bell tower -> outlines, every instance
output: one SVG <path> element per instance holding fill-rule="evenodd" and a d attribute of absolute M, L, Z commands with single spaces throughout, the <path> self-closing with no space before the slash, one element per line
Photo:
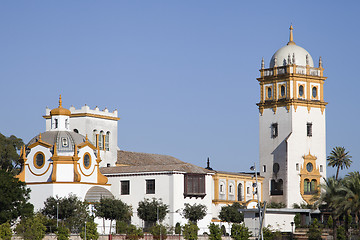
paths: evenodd
<path fill-rule="evenodd" d="M 261 171 L 261 176 L 265 176 L 263 188 L 264 201 L 273 202 L 283 202 L 290 208 L 296 203 L 310 203 L 312 195 L 317 191 L 322 178 L 326 176 L 326 150 L 325 109 L 327 104 L 324 100 L 324 83 L 326 79 L 323 75 L 322 61 L 320 56 L 318 67 L 314 67 L 313 59 L 307 51 L 294 43 L 293 29 L 290 25 L 289 43 L 275 52 L 270 61 L 269 68 L 265 68 L 264 58 L 262 59 L 260 73 L 258 80 L 260 88 L 260 101 L 257 105 L 259 109 L 259 152 Z"/>

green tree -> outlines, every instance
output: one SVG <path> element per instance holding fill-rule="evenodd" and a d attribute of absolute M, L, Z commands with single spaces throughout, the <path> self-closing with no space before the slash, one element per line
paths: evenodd
<path fill-rule="evenodd" d="M 244 217 L 243 213 L 239 212 L 239 209 L 245 208 L 243 206 L 238 203 L 234 203 L 231 205 L 223 206 L 220 211 L 219 216 L 220 220 L 226 222 L 236 223 L 240 223 L 243 222 L 244 218 Z"/>
<path fill-rule="evenodd" d="M 346 236 L 346 232 L 345 227 L 341 225 L 337 230 L 337 235 L 336 239 L 339 240 L 346 240 L 347 238 Z"/>
<path fill-rule="evenodd" d="M 184 239 L 189 240 L 197 240 L 198 238 L 198 233 L 199 229 L 197 225 L 192 222 L 188 222 L 190 223 L 184 225 L 183 228 L 183 233 Z"/>
<path fill-rule="evenodd" d="M 168 209 L 168 205 L 164 204 L 161 200 L 162 199 L 157 199 L 153 198 L 152 200 L 148 199 L 144 199 L 144 200 L 139 202 L 137 210 L 137 214 L 139 218 L 149 223 L 151 224 L 149 225 L 154 225 L 158 219 L 161 223 L 163 221 L 166 215 L 169 211 Z"/>
<path fill-rule="evenodd" d="M 43 224 L 43 219 L 44 217 L 40 214 L 39 213 L 35 215 L 34 216 L 22 218 L 20 222 L 16 227 L 15 230 L 17 234 L 21 236 L 25 240 L 40 240 L 44 238 L 45 234 L 46 228 Z"/>
<path fill-rule="evenodd" d="M 175 226 L 175 234 L 181 234 L 182 230 L 182 229 L 181 225 L 178 221 Z"/>
<path fill-rule="evenodd" d="M 109 198 L 101 198 L 99 203 L 98 203 L 94 205 L 95 209 L 95 213 L 97 217 L 103 218 L 109 220 L 110 220 L 110 225 L 109 234 L 111 234 L 111 230 L 112 222 L 113 220 L 124 221 L 130 221 L 132 213 L 132 207 L 128 205 L 119 199 Z"/>
<path fill-rule="evenodd" d="M 346 214 L 351 212 L 355 214 L 355 220 L 356 224 L 359 224 L 360 208 L 360 174 L 357 170 L 356 172 L 352 172 L 346 175 L 346 176 L 343 180 L 343 185 L 340 189 L 341 193 L 345 193 L 342 200 L 339 199 L 338 204 L 337 204 L 340 209 L 343 209 Z"/>
<path fill-rule="evenodd" d="M 67 227 L 63 226 L 59 226 L 56 233 L 57 239 L 58 240 L 69 240 L 70 235 L 70 231 Z"/>
<path fill-rule="evenodd" d="M 231 230 L 231 237 L 236 240 L 247 240 L 251 237 L 251 233 L 247 227 L 246 228 L 244 224 L 233 224 Z"/>
<path fill-rule="evenodd" d="M 143 238 L 144 234 L 141 228 L 139 228 L 131 224 L 127 227 L 126 234 L 126 239 L 131 240 L 137 240 L 141 238 Z"/>
<path fill-rule="evenodd" d="M 346 151 L 344 147 L 335 147 L 327 158 L 328 162 L 328 166 L 335 167 L 337 168 L 336 176 L 335 179 L 338 180 L 339 171 L 340 169 L 349 168 L 352 162 L 351 158 L 353 157 L 348 154 L 349 152 L 350 151 Z"/>
<path fill-rule="evenodd" d="M 116 221 L 116 233 L 119 234 L 125 234 L 128 226 L 129 224 L 127 222 L 123 221 Z"/>
<path fill-rule="evenodd" d="M 310 226 L 307 234 L 309 240 L 321 240 L 322 230 L 322 229 L 317 219 L 314 219 L 314 220 Z"/>
<path fill-rule="evenodd" d="M 327 226 L 329 229 L 333 228 L 333 223 L 334 225 L 332 216 L 329 216 L 328 220 L 327 221 Z"/>
<path fill-rule="evenodd" d="M 209 239 L 212 240 L 221 240 L 222 235 L 222 231 L 220 226 L 216 224 L 212 223 L 210 223 L 210 225 L 208 227 L 210 231 Z"/>
<path fill-rule="evenodd" d="M 12 232 L 10 223 L 8 222 L 1 224 L 0 227 L 0 239 L 3 240 L 11 240 L 12 236 Z"/>
<path fill-rule="evenodd" d="M 24 144 L 22 140 L 23 139 L 18 138 L 13 135 L 12 134 L 9 138 L 5 136 L 0 133 L 0 169 L 4 170 L 5 171 L 10 172 L 14 175 L 16 175 L 19 171 L 20 165 L 18 152 Z"/>
<path fill-rule="evenodd" d="M 88 221 L 90 222 L 84 222 L 84 224 L 81 229 L 80 235 L 81 239 L 84 239 L 86 235 L 86 239 L 89 240 L 97 240 L 99 237 L 99 235 L 97 231 L 97 224 L 92 221 Z M 86 231 L 84 230 L 86 229 Z M 86 228 L 85 227 L 86 225 Z M 85 233 L 86 232 L 86 234 Z"/>
<path fill-rule="evenodd" d="M 66 227 L 70 229 L 71 232 L 75 233 L 79 233 L 85 221 L 90 220 L 90 217 L 88 209 L 88 204 L 82 201 L 75 195 L 70 194 L 68 197 L 58 198 L 51 197 L 47 198 L 44 203 L 44 207 L 40 212 L 51 219 L 57 219 L 57 209 L 58 211 L 58 217 L 63 223 Z"/>
<path fill-rule="evenodd" d="M 152 227 L 151 226 L 150 232 L 153 236 L 153 239 L 158 240 L 163 240 L 167 239 L 167 229 L 164 225 L 158 224 L 157 224 Z"/>
<path fill-rule="evenodd" d="M 24 217 L 29 216 L 33 214 L 33 205 L 28 202 L 29 198 L 30 189 L 26 187 L 25 183 L 14 177 L 11 173 L 4 170 L 0 170 L 0 224 L 8 222 L 11 224 L 19 217 Z"/>
<path fill-rule="evenodd" d="M 189 221 L 194 222 L 192 223 L 197 224 L 198 221 L 202 219 L 206 216 L 207 207 L 206 206 L 201 204 L 197 204 L 191 205 L 187 203 L 185 203 L 184 206 L 185 206 L 182 212 L 183 217 Z"/>

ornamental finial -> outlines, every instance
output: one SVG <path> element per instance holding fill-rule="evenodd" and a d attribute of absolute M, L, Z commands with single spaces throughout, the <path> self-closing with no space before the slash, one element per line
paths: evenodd
<path fill-rule="evenodd" d="M 264 69 L 265 68 L 264 59 L 265 58 L 262 58 L 261 65 L 261 69 Z"/>
<path fill-rule="evenodd" d="M 289 41 L 287 45 L 296 45 L 294 41 L 293 40 L 293 26 L 291 25 L 289 29 L 290 29 L 290 34 Z"/>
<path fill-rule="evenodd" d="M 319 68 L 322 68 L 322 59 L 320 55 L 319 60 Z"/>
<path fill-rule="evenodd" d="M 60 93 L 59 100 L 59 108 L 63 107 L 62 106 L 62 100 L 61 95 Z"/>

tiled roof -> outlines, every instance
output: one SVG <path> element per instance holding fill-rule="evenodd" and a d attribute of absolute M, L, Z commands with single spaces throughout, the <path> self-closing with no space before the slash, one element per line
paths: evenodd
<path fill-rule="evenodd" d="M 155 154 L 132 152 L 120 150 L 119 149 L 116 164 L 120 166 L 111 167 L 107 167 L 101 168 L 101 173 L 106 174 L 113 174 L 122 173 L 120 174 L 128 173 L 155 172 L 174 171 L 190 173 L 200 173 L 202 174 L 211 173 L 213 172 L 204 168 L 188 163 L 182 161 L 178 159 L 171 156 Z"/>

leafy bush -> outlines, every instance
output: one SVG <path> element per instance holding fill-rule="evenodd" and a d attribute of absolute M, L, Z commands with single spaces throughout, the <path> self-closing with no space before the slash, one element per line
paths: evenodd
<path fill-rule="evenodd" d="M 186 219 L 196 224 L 198 221 L 202 219 L 206 216 L 207 208 L 206 206 L 201 204 L 197 204 L 191 205 L 187 203 L 185 203 L 185 208 L 184 208 L 182 213 L 185 219 Z"/>
<path fill-rule="evenodd" d="M 12 232 L 11 227 L 9 222 L 7 222 L 0 225 L 0 239 L 3 240 L 11 240 L 12 234 Z"/>
<path fill-rule="evenodd" d="M 231 230 L 231 237 L 236 240 L 247 240 L 251 237 L 251 233 L 247 227 L 246 228 L 244 224 L 233 224 Z"/>
<path fill-rule="evenodd" d="M 70 231 L 67 227 L 63 226 L 59 226 L 56 233 L 57 239 L 58 240 L 69 240 L 70 235 Z"/>
<path fill-rule="evenodd" d="M 190 223 L 184 225 L 183 230 L 183 234 L 185 239 L 190 240 L 197 240 L 198 238 L 198 233 L 199 229 L 197 225 L 191 222 L 188 222 Z"/>
<path fill-rule="evenodd" d="M 333 220 L 332 216 L 329 216 L 328 220 L 327 221 L 327 226 L 328 228 L 332 228 L 333 226 Z"/>
<path fill-rule="evenodd" d="M 99 235 L 97 231 L 97 224 L 92 221 L 90 221 L 85 223 L 86 227 L 86 239 L 89 240 L 97 240 L 99 237 Z M 80 236 L 83 240 L 85 237 L 85 227 L 83 225 L 81 232 L 80 231 Z"/>
<path fill-rule="evenodd" d="M 22 236 L 24 240 L 40 240 L 44 238 L 45 234 L 46 228 L 43 224 L 43 218 L 44 218 L 41 214 L 37 214 L 35 215 L 27 218 L 23 218 L 20 222 L 16 227 L 15 230 L 20 236 Z"/>
<path fill-rule="evenodd" d="M 181 234 L 182 230 L 181 225 L 178 221 L 175 226 L 175 234 Z"/>
<path fill-rule="evenodd" d="M 127 222 L 123 221 L 116 221 L 116 233 L 119 234 L 125 234 L 127 230 L 129 224 Z"/>
<path fill-rule="evenodd" d="M 344 226 L 342 225 L 338 227 L 337 230 L 337 234 L 336 239 L 339 240 L 344 240 L 348 239 L 346 237 L 346 231 Z"/>
<path fill-rule="evenodd" d="M 167 230 L 165 226 L 160 224 L 157 224 L 150 229 L 150 233 L 153 235 L 153 239 L 157 240 L 159 239 L 163 240 L 167 239 Z"/>
<path fill-rule="evenodd" d="M 234 203 L 231 205 L 223 206 L 220 211 L 219 216 L 220 219 L 225 222 L 238 223 L 239 223 L 243 222 L 244 218 L 244 217 L 243 213 L 239 212 L 239 209 L 245 208 L 243 206 L 238 203 Z"/>
<path fill-rule="evenodd" d="M 144 236 L 143 232 L 141 228 L 137 228 L 137 227 L 131 224 L 127 227 L 126 234 L 126 239 L 133 240 L 137 240 L 143 237 Z"/>
<path fill-rule="evenodd" d="M 310 240 L 321 240 L 321 239 L 322 232 L 321 225 L 319 224 L 317 219 L 314 219 L 314 220 L 310 226 L 309 229 L 308 234 L 307 232 L 308 238 Z"/>
<path fill-rule="evenodd" d="M 209 239 L 212 240 L 221 240 L 222 234 L 222 230 L 219 225 L 212 223 L 210 223 L 209 228 L 210 232 Z"/>
<path fill-rule="evenodd" d="M 298 228 L 301 226 L 301 222 L 300 213 L 296 213 L 296 216 L 295 214 L 294 219 L 295 227 Z"/>
<path fill-rule="evenodd" d="M 278 203 L 274 202 L 270 202 L 267 206 L 267 208 L 274 208 L 272 209 L 276 208 L 274 209 L 285 208 L 286 206 L 286 204 L 281 202 Z"/>

